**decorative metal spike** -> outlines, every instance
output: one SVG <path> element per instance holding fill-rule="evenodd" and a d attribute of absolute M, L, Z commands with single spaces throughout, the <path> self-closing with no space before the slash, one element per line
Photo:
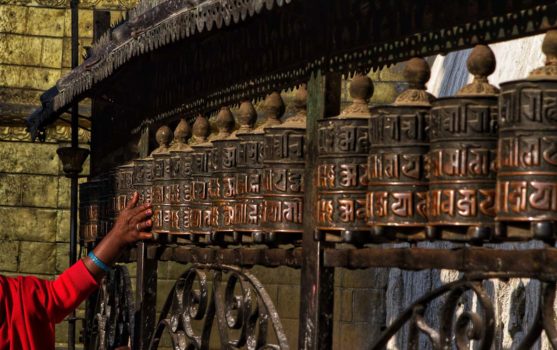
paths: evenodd
<path fill-rule="evenodd" d="M 156 140 L 159 146 L 150 154 L 154 155 L 152 154 L 164 153 L 168 153 L 173 136 L 172 130 L 168 127 L 168 126 L 164 125 L 157 130 L 156 135 Z"/>
<path fill-rule="evenodd" d="M 429 106 L 431 102 L 436 98 L 426 91 L 426 84 L 430 77 L 430 68 L 427 62 L 422 57 L 416 57 L 409 60 L 405 66 L 403 74 L 404 78 L 408 84 L 408 89 L 401 93 L 396 99 L 394 103 L 395 106 Z"/>
<path fill-rule="evenodd" d="M 194 121 L 192 132 L 193 134 L 190 142 L 192 145 L 199 144 L 206 142 L 208 137 L 210 133 L 210 125 L 206 117 L 200 114 L 196 118 L 195 123 Z"/>
<path fill-rule="evenodd" d="M 266 128 L 278 125 L 281 123 L 280 119 L 283 115 L 285 111 L 285 105 L 283 100 L 279 92 L 273 92 L 265 98 L 263 109 L 265 113 L 266 121 L 258 128 L 262 130 Z"/>
<path fill-rule="evenodd" d="M 240 126 L 238 132 L 238 133 L 249 132 L 254 128 L 257 117 L 257 113 L 251 101 L 243 101 L 240 106 L 237 118 Z"/>
<path fill-rule="evenodd" d="M 229 107 L 222 107 L 219 112 L 216 119 L 216 124 L 218 131 L 217 135 L 215 136 L 215 140 L 220 139 L 224 139 L 231 135 L 235 125 L 235 121 L 231 111 Z"/>
<path fill-rule="evenodd" d="M 476 45 L 471 52 L 467 60 L 467 66 L 468 70 L 474 77 L 473 82 L 461 88 L 456 96 L 495 95 L 499 93 L 499 89 L 488 82 L 488 76 L 492 74 L 495 70 L 496 64 L 495 55 L 488 45 Z"/>
<path fill-rule="evenodd" d="M 557 30 L 553 29 L 546 32 L 542 45 L 542 52 L 546 55 L 546 59 L 545 66 L 535 69 L 531 72 L 528 78 L 531 79 L 545 79 L 549 78 L 553 79 L 557 79 Z"/>
<path fill-rule="evenodd" d="M 181 118 L 174 132 L 174 139 L 172 144 L 170 147 L 170 151 L 185 151 L 192 148 L 187 144 L 187 140 L 191 133 L 191 129 L 188 123 L 185 118 Z"/>

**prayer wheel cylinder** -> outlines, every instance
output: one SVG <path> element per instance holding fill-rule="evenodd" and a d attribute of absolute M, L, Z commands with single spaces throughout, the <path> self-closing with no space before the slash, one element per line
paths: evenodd
<path fill-rule="evenodd" d="M 368 184 L 367 175 L 367 161 L 369 150 L 369 120 L 371 115 L 368 103 L 373 93 L 373 85 L 371 79 L 364 75 L 356 75 L 350 82 L 350 93 L 354 102 L 338 116 L 319 121 L 318 132 L 318 154 L 317 177 L 318 200 L 317 207 L 317 228 L 326 233 L 332 233 L 347 242 L 364 239 L 369 233 L 365 215 L 366 199 L 366 193 Z"/>
<path fill-rule="evenodd" d="M 171 199 L 174 195 L 172 191 L 173 189 L 173 183 L 171 167 L 171 156 L 169 152 L 169 147 L 172 136 L 172 130 L 167 126 L 162 126 L 157 130 L 156 137 L 159 147 L 152 152 L 153 162 L 152 197 L 153 221 L 152 232 L 156 234 L 169 234 L 171 227 L 171 221 L 173 217 L 171 211 Z"/>
<path fill-rule="evenodd" d="M 475 77 L 474 81 L 461 89 L 455 97 L 440 98 L 432 102 L 431 117 L 429 125 L 430 148 L 428 158 L 429 189 L 427 203 L 428 225 L 438 228 L 448 228 L 446 239 L 463 239 L 486 240 L 491 237 L 494 229 L 495 205 L 495 186 L 496 176 L 495 165 L 497 142 L 497 101 L 498 89 L 488 83 L 487 78 L 495 69 L 495 57 L 489 46 L 477 45 L 470 54 L 467 64 L 469 70 Z"/>
<path fill-rule="evenodd" d="M 190 129 L 189 125 L 185 119 L 181 119 L 174 132 L 174 142 L 170 147 L 171 188 L 170 205 L 170 224 L 169 233 L 184 236 L 191 234 L 189 220 L 191 204 L 191 177 L 192 157 L 191 153 L 192 149 L 186 142 L 190 134 Z"/>
<path fill-rule="evenodd" d="M 238 156 L 236 188 L 236 202 L 235 207 L 234 230 L 240 234 L 248 236 L 253 241 L 263 241 L 262 218 L 262 205 L 263 201 L 262 192 L 264 148 L 264 131 L 260 128 L 255 131 L 254 126 L 257 119 L 257 114 L 254 107 L 250 101 L 244 101 L 240 106 L 238 114 L 238 120 L 240 127 L 236 134 L 238 141 L 238 147 L 237 152 Z"/>
<path fill-rule="evenodd" d="M 425 89 L 425 84 L 429 78 L 430 72 L 427 62 L 420 58 L 413 58 L 405 65 L 404 76 L 410 88 L 399 95 L 393 105 L 373 107 L 370 122 L 370 139 L 371 145 L 368 160 L 368 171 L 369 179 L 366 206 L 366 216 L 368 224 L 373 227 L 372 233 L 382 238 L 387 228 L 394 228 L 404 236 L 410 236 L 422 232 L 427 222 L 426 211 L 426 201 L 428 186 L 425 170 L 424 162 L 429 146 L 426 131 L 426 121 L 429 115 L 430 103 L 433 98 Z"/>
<path fill-rule="evenodd" d="M 542 49 L 547 58 L 545 66 L 532 71 L 527 79 L 502 83 L 499 101 L 499 125 L 497 191 L 496 220 L 503 223 L 521 226 L 525 225 L 530 226 L 530 234 L 538 238 L 547 239 L 554 238 L 557 218 L 557 111 L 555 107 L 557 99 L 557 30 L 549 30 L 544 38 Z M 502 229 L 501 235 L 507 234 Z"/>
<path fill-rule="evenodd" d="M 192 238 L 196 239 L 209 237 L 212 231 L 213 218 L 212 207 L 212 203 L 209 197 L 209 187 L 211 180 L 211 160 L 213 144 L 207 141 L 207 137 L 209 130 L 209 124 L 207 120 L 204 116 L 198 116 L 193 126 L 193 132 L 196 143 L 192 147 L 193 149 L 191 153 L 192 157 L 192 196 L 190 216 L 190 224 L 192 235 L 197 236 Z"/>
<path fill-rule="evenodd" d="M 235 209 L 237 186 L 237 176 L 238 148 L 239 140 L 232 131 L 235 125 L 234 117 L 228 107 L 223 107 L 218 113 L 216 122 L 218 130 L 218 134 L 213 141 L 213 176 L 216 180 L 218 185 L 216 191 L 211 191 L 211 199 L 213 204 L 214 222 L 213 232 L 220 234 L 224 233 L 233 238 L 236 242 L 240 237 L 234 237 L 234 229 Z M 216 239 L 221 239 L 226 238 L 220 236 Z"/>
<path fill-rule="evenodd" d="M 285 123 L 265 128 L 264 140 L 265 144 L 264 169 L 263 213 L 262 222 L 264 230 L 267 234 L 268 241 L 272 243 L 278 240 L 299 240 L 303 231 L 303 218 L 305 155 L 305 144 L 306 122 L 305 115 L 289 118 Z M 269 113 L 277 116 L 282 115 L 284 107 L 279 93 L 274 92 L 266 100 L 266 107 Z"/>

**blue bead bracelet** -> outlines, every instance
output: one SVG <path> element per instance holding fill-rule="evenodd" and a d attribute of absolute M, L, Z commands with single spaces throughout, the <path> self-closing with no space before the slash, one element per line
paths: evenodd
<path fill-rule="evenodd" d="M 88 255 L 92 262 L 102 270 L 105 272 L 109 272 L 111 268 L 102 261 L 91 251 Z"/>

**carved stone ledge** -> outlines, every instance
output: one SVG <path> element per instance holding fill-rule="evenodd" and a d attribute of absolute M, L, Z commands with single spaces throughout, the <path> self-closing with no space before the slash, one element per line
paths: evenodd
<path fill-rule="evenodd" d="M 31 142 L 31 137 L 24 126 L 0 126 L 0 142 L 5 141 Z M 64 125 L 55 125 L 48 128 L 46 134 L 46 143 L 71 142 L 71 127 Z M 79 143 L 89 143 L 91 138 L 90 132 L 80 129 L 78 133 Z"/>

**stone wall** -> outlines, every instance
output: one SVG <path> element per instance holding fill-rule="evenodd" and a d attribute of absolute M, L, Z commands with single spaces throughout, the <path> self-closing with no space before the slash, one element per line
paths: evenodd
<path fill-rule="evenodd" d="M 70 180 L 64 176 L 56 150 L 61 143 L 68 143 L 70 139 L 70 129 L 65 126 L 56 126 L 48 129 L 49 137 L 45 143 L 32 143 L 24 127 L 18 126 L 0 126 L 0 274 L 9 276 L 22 275 L 32 275 L 47 279 L 53 279 L 68 267 L 69 247 L 69 228 Z M 67 335 L 66 321 L 57 327 L 57 342 L 65 343 Z M 84 132 L 80 132 L 81 142 L 86 142 L 88 135 Z M 84 173 L 88 173 L 88 165 L 86 164 Z"/>
<path fill-rule="evenodd" d="M 0 275 L 34 275 L 51 280 L 67 267 L 69 252 L 69 228 L 70 180 L 64 177 L 56 151 L 60 142 L 68 143 L 70 135 L 68 125 L 60 124 L 49 128 L 47 132 L 48 138 L 46 143 L 31 143 L 21 120 L 36 108 L 41 93 L 55 84 L 58 79 L 70 69 L 71 55 L 69 2 L 53 0 L 0 0 Z M 93 31 L 93 7 L 110 10 L 113 19 L 119 19 L 123 8 L 132 6 L 133 2 L 104 1 L 81 1 L 79 34 L 80 57 L 85 53 L 84 48 L 92 43 Z M 57 326 L 56 338 L 58 346 L 65 347 L 68 323 L 64 322 Z M 89 138 L 86 132 L 80 131 L 81 142 L 86 144 Z M 81 310 L 77 316 L 84 316 Z"/>

